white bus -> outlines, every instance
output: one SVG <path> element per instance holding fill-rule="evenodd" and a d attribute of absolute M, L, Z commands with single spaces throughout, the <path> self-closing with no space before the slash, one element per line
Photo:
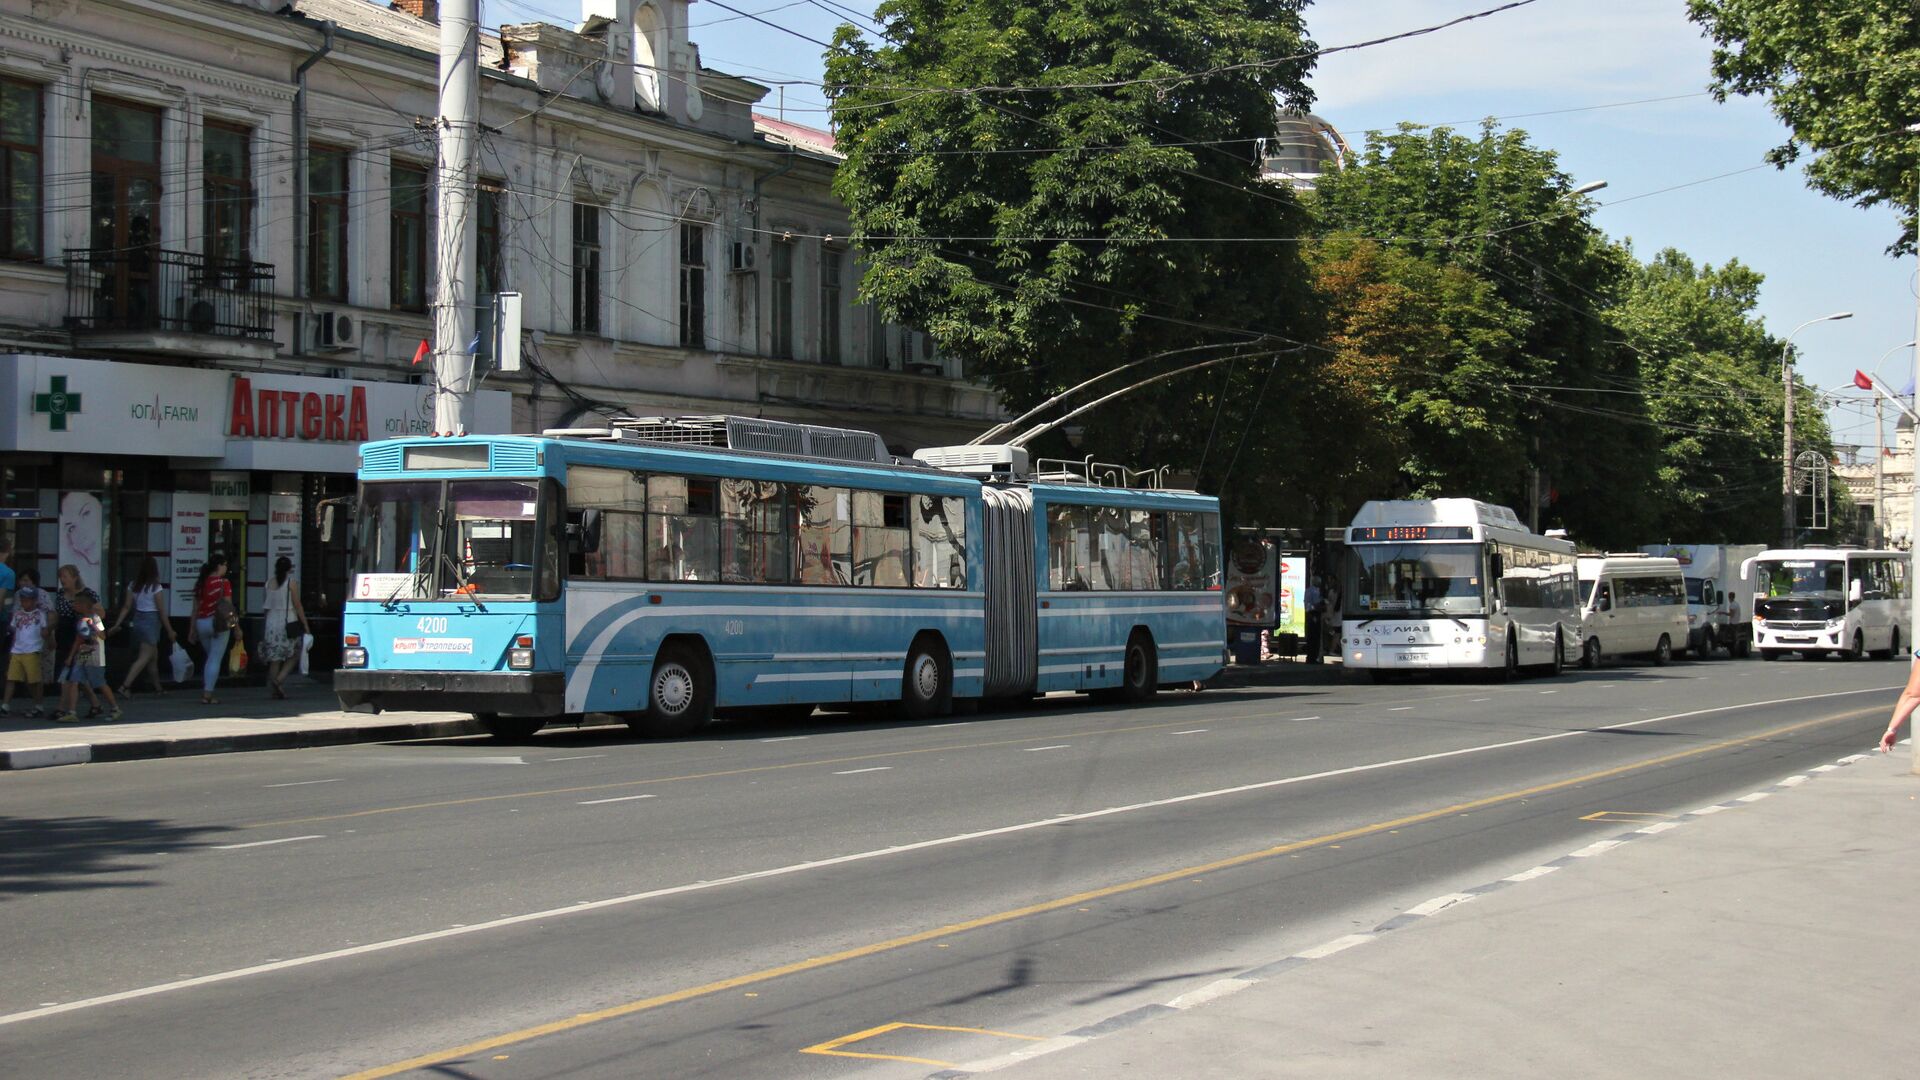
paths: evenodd
<path fill-rule="evenodd" d="M 1577 560 L 1578 587 L 1581 604 L 1581 666 L 1596 670 L 1608 655 L 1645 655 L 1657 666 L 1664 666 L 1676 655 L 1685 655 L 1690 647 L 1686 589 L 1680 564 L 1674 558 L 1656 558 L 1633 553 L 1583 556 Z"/>
<path fill-rule="evenodd" d="M 1870 652 L 1881 659 L 1899 657 L 1903 645 L 1913 641 L 1909 615 L 1910 555 L 1903 551 L 1813 547 L 1798 549 L 1770 549 L 1749 560 L 1755 589 L 1752 618 L 1754 643 L 1765 661 L 1794 651 L 1810 659 L 1831 651 L 1847 659 L 1858 659 Z"/>
<path fill-rule="evenodd" d="M 1523 666 L 1541 666 L 1557 674 L 1579 643 L 1580 620 L 1576 597 L 1574 544 L 1530 532 L 1511 510 L 1467 498 L 1367 502 L 1347 530 L 1348 566 L 1342 590 L 1342 658 L 1348 668 L 1369 670 L 1378 682 L 1398 671 L 1493 670 L 1510 679 Z"/>

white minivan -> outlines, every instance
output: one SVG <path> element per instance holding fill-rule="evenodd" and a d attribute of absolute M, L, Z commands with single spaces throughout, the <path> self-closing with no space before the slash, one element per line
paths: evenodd
<path fill-rule="evenodd" d="M 1581 665 L 1587 668 L 1598 668 L 1607 656 L 1642 655 L 1650 657 L 1655 665 L 1665 665 L 1675 654 L 1685 655 L 1689 639 L 1686 586 L 1677 559 L 1642 556 L 1636 553 L 1578 557 L 1576 562 L 1582 626 Z"/>

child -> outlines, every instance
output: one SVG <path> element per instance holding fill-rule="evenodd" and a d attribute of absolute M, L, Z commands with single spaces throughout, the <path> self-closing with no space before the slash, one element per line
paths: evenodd
<path fill-rule="evenodd" d="M 88 719 L 101 716 L 100 695 L 105 695 L 109 712 L 108 720 L 121 720 L 122 712 L 105 680 L 104 623 L 98 611 L 98 605 L 90 594 L 83 592 L 72 600 L 76 614 L 75 639 L 63 672 L 62 713 L 55 719 L 62 723 L 78 723 L 80 718 L 76 715 L 78 691 L 84 688 L 91 704 Z"/>
<path fill-rule="evenodd" d="M 47 612 L 39 606 L 39 590 L 31 585 L 23 585 L 16 595 L 17 605 L 9 621 L 12 639 L 4 689 L 0 691 L 0 717 L 11 716 L 10 703 L 17 682 L 30 687 L 34 704 L 24 715 L 35 718 L 42 716 L 41 702 L 43 693 L 40 658 L 47 625 Z"/>

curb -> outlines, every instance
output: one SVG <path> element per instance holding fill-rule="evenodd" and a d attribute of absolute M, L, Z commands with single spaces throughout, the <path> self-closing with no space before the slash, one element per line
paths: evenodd
<path fill-rule="evenodd" d="M 1353 933 L 1217 980 L 1162 1003 L 1147 1003 L 1019 1050 L 931 1073 L 926 1080 L 959 1080 L 998 1071 L 1166 1016 L 1189 1010 L 1276 977 L 1291 970 L 1365 944 L 1484 895 L 1548 875 L 1631 842 L 1658 835 L 1713 815 L 1751 804 L 1872 756 L 1867 753 L 1857 753 L 1814 767 L 1747 794 L 1602 839 L 1544 863 L 1499 879 L 1432 898 L 1378 924 L 1372 930 Z"/>
<path fill-rule="evenodd" d="M 1280 663 L 1280 664 L 1253 666 L 1228 665 L 1205 684 L 1210 689 L 1230 689 L 1252 687 L 1307 685 L 1337 685 L 1343 682 L 1346 671 L 1342 666 L 1335 664 L 1312 665 L 1304 663 Z"/>
<path fill-rule="evenodd" d="M 218 736 L 180 736 L 92 743 L 79 742 L 0 751 L 0 771 L 12 771 L 97 762 L 118 762 L 158 758 L 194 756 L 233 752 L 304 748 L 374 742 L 455 737 L 480 734 L 483 730 L 477 721 L 470 719 L 372 724 L 339 727 L 255 732 Z"/>

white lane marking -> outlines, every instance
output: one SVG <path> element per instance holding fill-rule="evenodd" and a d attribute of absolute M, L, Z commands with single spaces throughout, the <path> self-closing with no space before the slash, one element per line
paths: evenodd
<path fill-rule="evenodd" d="M 1586 858 L 1601 854 L 1621 845 L 1624 841 L 1616 840 L 1601 840 L 1569 853 L 1569 857 L 1580 858 Z"/>
<path fill-rule="evenodd" d="M 1227 996 L 1256 984 L 1253 980 L 1233 978 L 1221 979 L 1195 990 L 1178 996 L 1166 1003 L 1171 1008 L 1184 1010 L 1193 1008 Z"/>
<path fill-rule="evenodd" d="M 1518 883 L 1538 878 L 1557 871 L 1559 867 L 1541 865 L 1504 878 L 1506 882 Z"/>
<path fill-rule="evenodd" d="M 1397 707 L 1391 708 L 1387 711 L 1412 711 L 1413 707 L 1410 706 L 1406 707 Z"/>
<path fill-rule="evenodd" d="M 264 785 L 265 788 L 282 788 L 342 782 L 344 778 L 314 780 L 295 782 L 289 782 Z"/>
<path fill-rule="evenodd" d="M 925 726 L 930 729 L 964 726 L 974 721 L 962 721 L 960 722 L 952 722 L 930 725 Z"/>
<path fill-rule="evenodd" d="M 836 772 L 832 775 L 852 775 L 882 771 L 890 771 L 893 767 L 887 766 L 882 766 L 880 767 L 872 767 Z"/>
<path fill-rule="evenodd" d="M 235 850 L 275 845 L 305 840 L 324 838 L 324 834 L 311 834 L 306 835 L 243 843 L 224 845 L 214 845 L 212 850 Z"/>
<path fill-rule="evenodd" d="M 1321 717 L 1316 715 L 1314 716 L 1309 716 L 1289 718 L 1288 722 L 1301 722 L 1317 720 L 1321 719 Z"/>
<path fill-rule="evenodd" d="M 1176 735 L 1186 735 L 1202 733 L 1206 733 L 1209 729 L 1202 728 L 1200 729 L 1190 729 L 1172 732 L 1169 734 Z"/>
<path fill-rule="evenodd" d="M 1735 801 L 1745 803 L 1749 803 L 1756 802 L 1769 796 L 1770 792 L 1760 791 L 1738 797 Z"/>
<path fill-rule="evenodd" d="M 547 762 L 559 762 L 603 758 L 607 756 L 606 754 L 588 754 L 586 755 L 578 755 L 549 758 L 540 760 Z"/>
<path fill-rule="evenodd" d="M 1538 692 L 1543 695 L 1548 695 L 1560 693 L 1558 690 L 1543 690 Z"/>
<path fill-rule="evenodd" d="M 1705 816 L 1725 811 L 1728 807 L 1720 804 L 1716 804 L 1697 809 L 1689 813 L 1693 816 Z"/>
<path fill-rule="evenodd" d="M 1424 917 L 1432 915 L 1449 907 L 1472 900 L 1474 895 L 1456 892 L 1431 899 L 1407 910 L 1405 914 Z"/>
<path fill-rule="evenodd" d="M 1300 959 L 1321 959 L 1374 940 L 1375 935 L 1368 933 L 1356 933 L 1342 937 L 1296 954 Z"/>
<path fill-rule="evenodd" d="M 1490 700 L 1490 698 L 1486 698 L 1482 698 L 1470 699 L 1472 703 L 1481 703 L 1486 702 Z"/>
<path fill-rule="evenodd" d="M 1047 746 L 1023 748 L 1023 752 L 1036 752 L 1070 748 L 1072 744 L 1056 744 Z"/>
<path fill-rule="evenodd" d="M 1678 822 L 1669 821 L 1656 823 L 1640 828 L 1637 832 L 1647 835 L 1653 835 L 1674 829 L 1680 826 Z"/>
<path fill-rule="evenodd" d="M 1871 755 L 1863 754 L 1852 754 L 1836 760 L 1841 763 L 1851 763 L 1866 759 Z"/>
<path fill-rule="evenodd" d="M 654 798 L 657 796 L 650 794 L 628 796 L 582 801 L 577 805 L 597 805 Z"/>
<path fill-rule="evenodd" d="M 727 877 L 666 887 L 509 916 L 456 929 L 435 930 L 91 997 L 48 1007 L 0 1015 L 0 1026 L 193 988 L 550 919 L 563 915 L 630 905 L 656 899 L 687 894 L 1040 829 L 1072 821 L 1091 820 L 1412 765 L 1673 720 L 1767 706 L 1898 690 L 1898 686 L 1858 689 L 1721 706 L 1625 722 L 1600 728 L 1587 728 L 1339 768 L 1073 814 L 1055 815 L 1035 820 L 742 873 Z"/>
<path fill-rule="evenodd" d="M 1818 773 L 1822 773 L 1837 770 L 1840 766 L 1830 763 L 1813 767 L 1809 772 Z"/>
<path fill-rule="evenodd" d="M 763 743 L 777 743 L 789 741 L 800 741 L 809 737 L 805 736 L 788 736 L 786 737 L 775 737 L 758 740 Z"/>
<path fill-rule="evenodd" d="M 1786 787 L 1796 786 L 1805 782 L 1810 778 L 1808 775 L 1801 774 L 1787 777 L 1779 782 L 1779 786 Z"/>

